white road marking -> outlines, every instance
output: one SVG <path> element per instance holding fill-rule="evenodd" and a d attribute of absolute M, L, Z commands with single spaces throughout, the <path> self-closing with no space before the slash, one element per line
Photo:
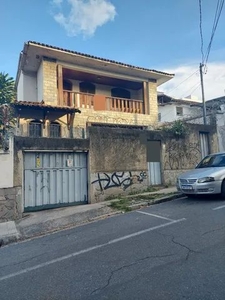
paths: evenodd
<path fill-rule="evenodd" d="M 86 253 L 102 248 L 109 245 L 115 244 L 122 241 L 141 235 L 151 231 L 169 226 L 183 221 L 187 219 L 184 218 L 182 219 L 176 220 L 163 224 L 149 228 L 140 231 L 111 240 L 111 241 L 82 250 L 54 259 L 50 261 L 45 262 L 32 267 L 27 268 L 17 272 L 6 275 L 7 276 L 0 277 L 0 282 L 20 275 L 25 274 L 38 269 L 66 260 Z"/>
<path fill-rule="evenodd" d="M 149 213 L 141 211 L 137 211 L 135 212 L 139 213 L 151 216 L 162 219 L 169 221 L 174 221 L 174 220 L 161 216 Z"/>
<path fill-rule="evenodd" d="M 214 210 L 217 210 L 225 208 L 225 205 L 221 206 L 218 207 L 212 209 Z"/>

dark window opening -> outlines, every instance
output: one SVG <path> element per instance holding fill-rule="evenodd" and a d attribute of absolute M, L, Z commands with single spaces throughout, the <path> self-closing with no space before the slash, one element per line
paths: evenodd
<path fill-rule="evenodd" d="M 37 120 L 34 120 L 30 122 L 29 125 L 29 136 L 32 137 L 41 137 L 42 135 L 42 125 L 41 121 Z"/>
<path fill-rule="evenodd" d="M 96 90 L 96 89 L 95 85 L 89 82 L 80 82 L 79 87 L 81 93 L 91 94 L 95 94 Z"/>
<path fill-rule="evenodd" d="M 68 80 L 63 80 L 63 90 L 65 90 L 72 91 L 72 87 L 73 87 L 72 83 Z"/>
<path fill-rule="evenodd" d="M 55 122 L 51 122 L 49 126 L 49 130 L 50 128 L 49 133 L 50 137 L 55 138 L 61 137 L 61 127 L 59 123 Z"/>
<path fill-rule="evenodd" d="M 127 90 L 122 88 L 112 88 L 111 91 L 111 96 L 116 98 L 120 98 L 131 99 L 131 95 L 130 91 Z"/>

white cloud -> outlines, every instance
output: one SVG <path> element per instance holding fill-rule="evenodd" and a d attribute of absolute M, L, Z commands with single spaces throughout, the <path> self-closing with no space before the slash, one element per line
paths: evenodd
<path fill-rule="evenodd" d="M 52 3 L 58 11 L 54 16 L 55 21 L 59 23 L 66 31 L 69 36 L 75 36 L 79 34 L 83 34 L 85 36 L 92 36 L 95 32 L 97 28 L 101 26 L 110 21 L 113 21 L 116 15 L 116 10 L 113 4 L 107 0 L 53 0 Z M 64 5 L 68 4 L 70 9 L 69 13 L 66 14 L 63 9 Z"/>
<path fill-rule="evenodd" d="M 52 4 L 58 6 L 60 6 L 63 1 L 64 0 L 52 0 Z"/>
<path fill-rule="evenodd" d="M 186 65 L 174 67 L 166 71 L 169 73 L 174 73 L 175 77 L 168 82 L 163 85 L 159 87 L 159 91 L 161 91 L 170 95 L 177 98 L 187 97 L 191 94 L 197 97 L 202 100 L 200 83 L 199 66 L 196 64 L 192 64 L 190 65 Z M 205 98 L 207 100 L 225 95 L 225 62 L 213 62 L 207 64 L 207 71 L 203 78 L 204 78 L 204 82 Z M 196 72 L 193 76 L 192 74 L 196 71 Z M 190 75 L 191 77 L 187 79 Z"/>

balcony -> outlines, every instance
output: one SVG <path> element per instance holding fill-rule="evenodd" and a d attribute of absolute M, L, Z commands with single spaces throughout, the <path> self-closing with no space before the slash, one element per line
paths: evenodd
<path fill-rule="evenodd" d="M 93 109 L 97 111 L 103 110 L 110 111 L 115 111 L 120 112 L 131 113 L 144 114 L 144 102 L 141 100 L 130 99 L 110 97 L 104 95 L 92 94 L 87 94 L 78 92 L 63 90 L 63 106 L 67 106 L 82 109 L 82 108 L 87 109 Z"/>

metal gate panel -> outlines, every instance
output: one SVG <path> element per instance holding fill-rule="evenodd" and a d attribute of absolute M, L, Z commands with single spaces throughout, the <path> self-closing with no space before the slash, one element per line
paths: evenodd
<path fill-rule="evenodd" d="M 162 184 L 161 175 L 161 163 L 159 162 L 150 162 L 148 163 L 149 177 L 150 185 L 158 185 Z"/>
<path fill-rule="evenodd" d="M 24 178 L 25 210 L 33 210 L 50 207 L 65 205 L 63 206 L 79 203 L 87 203 L 87 158 L 86 153 L 51 153 L 41 152 L 31 153 L 24 153 Z"/>
<path fill-rule="evenodd" d="M 209 154 L 209 138 L 208 133 L 200 133 L 200 140 L 201 152 L 202 158 L 203 158 Z"/>

